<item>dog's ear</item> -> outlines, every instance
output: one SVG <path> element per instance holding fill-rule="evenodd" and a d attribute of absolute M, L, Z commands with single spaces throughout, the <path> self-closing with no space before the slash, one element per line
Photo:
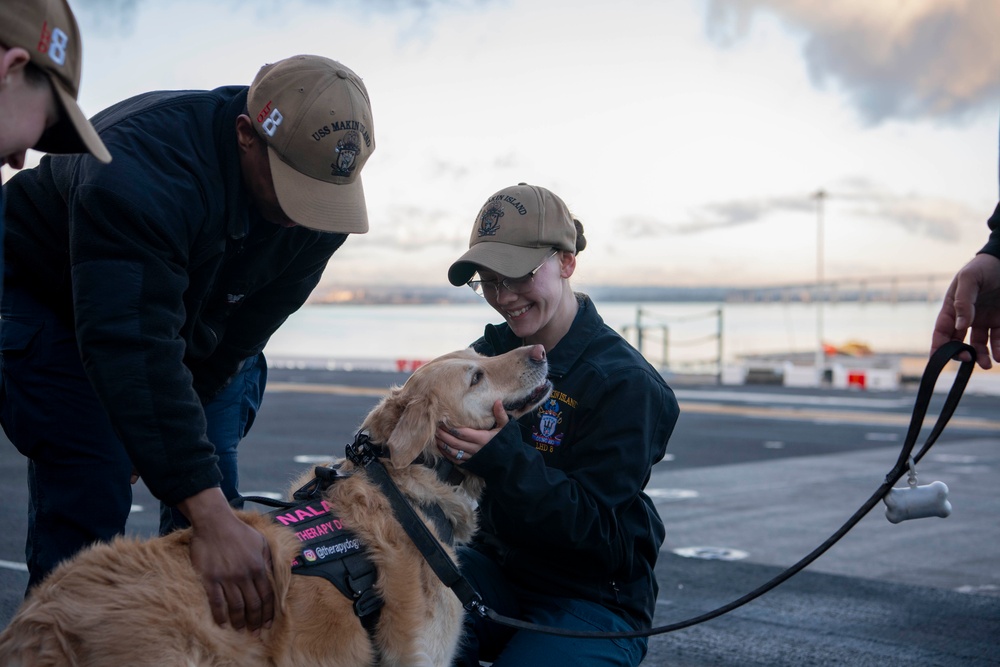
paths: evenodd
<path fill-rule="evenodd" d="M 405 408 L 406 400 L 402 395 L 402 387 L 395 386 L 390 388 L 390 393 L 377 404 L 368 414 L 362 424 L 361 429 L 367 431 L 375 442 L 387 443 L 392 430 L 399 420 Z"/>
<path fill-rule="evenodd" d="M 435 402 L 431 395 L 421 395 L 408 402 L 388 439 L 391 463 L 398 469 L 410 464 L 429 446 L 433 446 L 438 420 L 436 416 Z"/>

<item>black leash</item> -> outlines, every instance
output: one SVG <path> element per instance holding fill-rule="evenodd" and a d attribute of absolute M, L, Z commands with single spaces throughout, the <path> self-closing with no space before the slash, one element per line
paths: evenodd
<path fill-rule="evenodd" d="M 961 363 L 952 387 L 947 396 L 937 421 L 919 453 L 913 457 L 913 462 L 919 462 L 935 442 L 956 409 L 975 366 L 976 352 L 974 348 L 959 341 L 953 341 L 938 349 L 929 361 L 922 377 L 908 431 L 902 450 L 895 466 L 886 477 L 886 483 L 891 486 L 906 473 L 909 459 L 922 426 L 936 381 L 944 367 L 963 352 L 968 352 L 970 359 Z"/>
<path fill-rule="evenodd" d="M 396 518 L 440 580 L 454 592 L 465 608 L 471 611 L 483 606 L 481 598 L 459 571 L 456 565 L 396 486 L 378 457 L 367 434 L 359 431 L 354 443 L 346 446 L 346 455 L 357 467 L 364 469 L 371 479 L 376 484 L 389 500 Z"/>

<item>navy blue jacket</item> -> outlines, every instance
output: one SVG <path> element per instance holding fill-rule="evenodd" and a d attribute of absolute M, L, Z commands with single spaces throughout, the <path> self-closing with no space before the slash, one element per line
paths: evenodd
<path fill-rule="evenodd" d="M 480 504 L 481 527 L 474 547 L 494 559 L 511 580 L 541 594 L 593 600 L 624 614 L 636 628 L 650 628 L 658 589 L 653 570 L 666 532 L 654 504 L 643 492 L 653 465 L 661 460 L 680 412 L 672 390 L 642 356 L 604 322 L 587 296 L 578 295 L 579 311 L 568 333 L 548 354 L 550 379 L 554 386 L 552 397 L 534 412 L 508 424 L 464 466 L 486 480 L 486 489 Z M 490 357 L 523 345 L 505 324 L 486 327 L 485 336 L 472 346 Z"/>
<path fill-rule="evenodd" d="M 978 252 L 989 254 L 994 256 L 1000 259 L 1000 202 L 988 221 L 988 225 L 991 231 L 987 244 Z"/>
<path fill-rule="evenodd" d="M 272 225 L 252 210 L 240 170 L 235 123 L 246 107 L 247 86 L 201 91 L 153 92 L 128 99 L 100 113 L 92 122 L 114 158 L 107 166 L 87 155 L 45 156 L 37 168 L 20 172 L 6 184 L 6 285 L 19 284 L 75 328 L 84 367 L 138 471 L 156 497 L 171 505 L 220 482 L 213 445 L 206 439 L 203 403 L 224 387 L 246 357 L 261 351 L 273 332 L 302 305 L 319 280 L 331 254 L 342 244 L 346 236 Z"/>

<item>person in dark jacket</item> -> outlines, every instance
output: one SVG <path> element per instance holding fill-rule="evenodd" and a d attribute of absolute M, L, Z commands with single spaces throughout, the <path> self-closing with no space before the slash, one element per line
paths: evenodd
<path fill-rule="evenodd" d="M 438 445 L 445 457 L 487 481 L 480 507 L 480 529 L 472 546 L 459 551 L 461 570 L 489 607 L 502 614 L 545 625 L 585 631 L 628 631 L 651 628 L 657 589 L 654 567 L 666 531 L 654 505 L 644 491 L 654 465 L 661 460 L 680 411 L 671 389 L 643 357 L 602 320 L 590 298 L 573 292 L 569 280 L 576 268 L 577 255 L 586 245 L 582 224 L 574 219 L 561 199 L 547 189 L 522 183 L 499 191 L 488 199 L 476 218 L 469 250 L 449 268 L 449 282 L 474 288 L 506 321 L 486 327 L 484 337 L 472 344 L 477 351 L 491 357 L 530 343 L 545 346 L 553 389 L 550 398 L 534 413 L 510 422 L 500 401 L 494 407 L 496 427 L 489 431 L 438 429 Z M 582 641 L 527 631 L 513 631 L 469 615 L 458 665 L 479 665 L 481 660 L 493 661 L 494 667 L 521 665 L 637 665 L 646 653 L 647 639 Z"/>
<path fill-rule="evenodd" d="M 368 223 L 360 172 L 375 146 L 368 92 L 358 75 L 338 62 L 318 56 L 296 56 L 262 67 L 252 84 L 205 91 L 152 92 L 122 101 L 94 117 L 94 125 L 116 159 L 106 166 L 89 156 L 45 156 L 37 168 L 22 171 L 6 184 L 8 230 L 0 338 L 0 422 L 11 441 L 28 459 L 29 523 L 26 552 L 31 588 L 59 563 L 89 543 L 122 534 L 131 504 L 130 478 L 140 475 L 153 494 L 179 515 L 164 512 L 161 530 L 170 530 L 178 517 L 192 524 L 191 558 L 202 578 L 216 622 L 258 630 L 274 617 L 274 595 L 268 579 L 273 565 L 264 537 L 237 519 L 227 501 L 237 497 L 236 446 L 253 422 L 265 386 L 266 366 L 262 351 L 270 336 L 310 296 L 330 257 L 350 233 L 365 233 Z"/>
<path fill-rule="evenodd" d="M 994 360 L 1000 362 L 1000 203 L 987 223 L 991 231 L 987 244 L 954 277 L 946 293 L 932 332 L 931 356 L 943 345 L 953 340 L 963 341 L 969 335 L 969 343 L 976 351 L 977 364 L 984 369 L 991 368 L 990 350 Z"/>

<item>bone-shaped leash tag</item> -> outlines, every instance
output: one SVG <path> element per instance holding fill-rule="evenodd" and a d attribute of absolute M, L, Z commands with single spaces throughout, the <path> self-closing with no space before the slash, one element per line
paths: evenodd
<path fill-rule="evenodd" d="M 936 516 L 942 518 L 948 517 L 953 509 L 948 499 L 948 486 L 939 480 L 927 485 L 918 486 L 914 461 L 911 455 L 909 462 L 908 486 L 903 488 L 892 488 L 883 499 L 886 506 L 886 516 L 889 521 L 895 524 L 905 520 L 923 518 Z"/>

